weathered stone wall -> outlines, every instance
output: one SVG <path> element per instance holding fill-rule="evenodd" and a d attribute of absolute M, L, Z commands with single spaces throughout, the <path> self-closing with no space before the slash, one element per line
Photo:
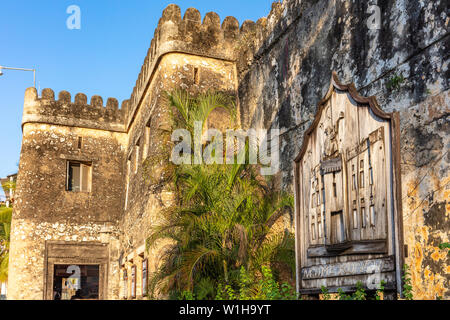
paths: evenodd
<path fill-rule="evenodd" d="M 109 244 L 110 263 L 108 297 L 113 298 L 117 296 L 118 274 L 118 235 L 117 224 L 122 215 L 121 207 L 123 202 L 123 174 L 122 167 L 126 143 L 126 135 L 122 133 L 84 127 L 82 118 L 77 124 L 77 119 L 68 114 L 70 125 L 64 125 L 64 119 L 59 111 L 59 123 L 41 123 L 37 117 L 33 121 L 28 118 L 32 110 L 48 110 L 46 100 L 38 100 L 36 90 L 32 88 L 27 90 L 25 100 L 22 148 L 17 186 L 17 201 L 14 208 L 11 239 L 10 265 L 9 278 L 10 289 L 8 299 L 43 299 L 44 271 L 45 267 L 44 254 L 46 241 L 55 240 L 71 242 L 84 242 L 95 241 Z M 66 191 L 67 160 L 92 162 L 92 192 L 72 192 Z M 67 101 L 59 106 L 61 110 L 75 107 Z M 78 148 L 78 137 L 82 137 L 82 146 Z M 82 109 L 94 106 L 78 106 Z M 97 119 L 98 127 L 102 124 Z"/>
<path fill-rule="evenodd" d="M 401 130 L 404 236 L 407 247 L 407 262 L 412 268 L 412 277 L 415 297 L 419 299 L 440 296 L 448 297 L 449 276 L 448 259 L 445 252 L 437 248 L 438 244 L 448 241 L 449 227 L 449 128 L 448 71 L 449 33 L 448 1 L 360 1 L 287 1 L 275 3 L 267 19 L 261 19 L 252 26 L 255 35 L 241 54 L 237 66 L 239 73 L 239 92 L 241 119 L 244 127 L 262 128 L 279 127 L 282 133 L 281 144 L 281 172 L 278 178 L 282 187 L 292 192 L 292 161 L 300 149 L 304 133 L 311 123 L 318 104 L 328 89 L 332 70 L 336 70 L 342 82 L 353 82 L 364 96 L 374 95 L 385 112 L 401 111 Z M 377 4 L 381 10 L 380 30 L 369 30 L 367 23 L 372 14 L 367 10 L 371 4 Z"/>
<path fill-rule="evenodd" d="M 161 58 L 154 76 L 145 93 L 143 101 L 138 107 L 135 117 L 129 126 L 129 143 L 127 153 L 130 162 L 128 200 L 123 218 L 120 223 L 121 233 L 121 253 L 125 258 L 122 262 L 131 275 L 131 266 L 135 264 L 140 274 L 141 261 L 135 251 L 143 246 L 153 227 L 160 222 L 160 211 L 169 205 L 172 200 L 171 186 L 167 184 L 163 163 L 158 169 L 160 159 L 158 155 L 165 152 L 168 143 L 166 139 L 171 137 L 162 137 L 163 130 L 171 129 L 169 107 L 166 94 L 176 88 L 184 89 L 193 94 L 207 91 L 212 89 L 229 93 L 235 95 L 237 84 L 235 67 L 233 63 L 212 58 L 201 57 L 183 53 L 168 53 Z M 160 262 L 160 251 L 164 244 L 150 248 L 150 252 L 145 252 L 145 257 L 149 259 L 149 272 L 155 272 Z M 210 125 L 214 127 L 229 127 L 230 121 L 217 109 L 211 115 L 214 120 Z M 150 124 L 150 140 L 148 145 L 145 144 L 147 124 Z M 141 283 L 138 281 L 137 292 L 141 292 Z M 197 69 L 197 80 L 194 76 L 194 69 Z M 135 148 L 140 140 L 139 149 Z M 156 167 L 156 170 L 150 170 L 151 167 Z M 126 162 L 123 170 L 127 170 Z M 132 259 L 134 263 L 126 263 Z M 128 289 L 132 286 L 130 282 Z"/>

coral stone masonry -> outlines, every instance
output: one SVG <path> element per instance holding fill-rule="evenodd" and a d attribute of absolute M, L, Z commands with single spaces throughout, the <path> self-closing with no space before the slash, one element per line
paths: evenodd
<path fill-rule="evenodd" d="M 420 1 L 415 0 L 377 1 L 381 14 L 379 28 L 368 28 L 368 4 L 364 1 L 286 0 L 273 3 L 270 14 L 256 22 L 246 21 L 241 24 L 233 17 L 220 18 L 215 12 L 208 13 L 202 18 L 198 10 L 191 8 L 182 15 L 179 6 L 169 5 L 163 12 L 130 98 L 119 105 L 117 99 L 94 96 L 89 100 L 82 92 L 73 96 L 65 90 L 56 95 L 50 88 L 39 93 L 33 88 L 26 89 L 22 123 L 23 137 L 12 225 L 7 299 L 58 299 L 80 290 L 87 299 L 145 299 L 147 277 L 156 270 L 164 243 L 147 251 L 146 239 L 159 218 L 159 213 L 172 199 L 170 188 L 161 182 L 159 189 L 149 186 L 145 173 L 145 159 L 155 155 L 167 141 L 159 133 L 165 128 L 170 117 L 164 92 L 182 88 L 195 95 L 212 89 L 236 96 L 237 122 L 242 129 L 280 129 L 280 171 L 274 177 L 279 188 L 292 193 L 304 182 L 294 180 L 294 164 L 323 97 L 328 92 L 333 73 L 344 84 L 352 83 L 360 95 L 376 100 L 381 112 L 398 115 L 398 167 L 392 174 L 396 176 L 396 213 L 402 220 L 381 235 L 391 245 L 382 258 L 401 257 L 401 262 L 409 265 L 414 297 L 418 299 L 450 298 L 448 253 L 438 246 L 449 241 L 450 183 L 450 126 L 449 57 L 450 45 L 448 0 Z M 216 110 L 211 116 L 211 127 L 227 129 L 229 120 Z M 300 269 L 305 264 L 298 260 L 297 273 L 314 279 L 311 283 L 324 283 L 315 276 L 323 271 Z M 376 142 L 390 137 L 385 127 L 384 136 L 373 130 L 365 137 Z M 281 223 L 294 233 L 296 226 L 295 218 L 287 215 Z M 397 271 L 395 283 L 391 290 L 397 294 L 401 285 Z M 347 261 L 359 266 L 357 259 L 353 254 Z M 329 162 L 331 172 L 342 172 Z M 352 210 L 343 209 L 344 213 L 351 219 Z M 337 265 L 342 262 L 338 257 L 330 260 Z M 302 245 L 303 236 L 299 234 L 298 247 Z M 318 235 L 309 241 L 314 243 L 320 240 Z M 314 267 L 321 261 L 318 252 Z M 389 239 L 390 233 L 396 233 L 396 239 Z M 382 176 L 380 181 L 393 181 Z M 306 247 L 301 257 L 309 253 Z M 377 243 L 375 234 L 370 240 Z"/>

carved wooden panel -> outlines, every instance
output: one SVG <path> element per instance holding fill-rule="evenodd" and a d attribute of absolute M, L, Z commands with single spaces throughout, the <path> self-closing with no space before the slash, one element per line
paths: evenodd
<path fill-rule="evenodd" d="M 339 272 L 339 268 L 350 270 L 346 264 L 364 266 L 364 261 L 373 261 L 373 259 L 393 259 L 389 266 L 381 271 L 391 287 L 399 286 L 400 279 L 399 268 L 403 258 L 401 252 L 401 229 L 400 184 L 398 160 L 398 114 L 385 114 L 377 104 L 374 97 L 364 98 L 359 95 L 353 85 L 341 85 L 333 72 L 333 79 L 326 97 L 320 102 L 318 111 L 311 127 L 306 133 L 301 151 L 295 162 L 296 224 L 298 289 L 320 289 L 317 285 L 334 286 L 341 284 L 348 287 L 364 278 L 365 272 L 359 269 L 353 274 L 349 272 Z M 328 281 L 325 275 L 321 281 L 311 281 L 311 277 L 306 277 L 309 271 L 321 268 L 325 265 L 334 265 L 333 281 Z"/>

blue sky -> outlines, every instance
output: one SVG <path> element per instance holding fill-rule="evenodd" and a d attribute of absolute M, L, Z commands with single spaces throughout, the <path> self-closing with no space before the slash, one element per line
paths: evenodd
<path fill-rule="evenodd" d="M 73 98 L 77 92 L 85 93 L 88 97 L 97 94 L 103 97 L 104 101 L 109 97 L 115 97 L 121 102 L 130 96 L 157 24 L 163 10 L 168 4 L 175 3 L 180 6 L 183 15 L 187 8 L 195 6 L 203 16 L 210 11 L 218 12 L 222 21 L 227 16 L 235 16 L 241 24 L 247 19 L 256 21 L 270 12 L 272 0 L 256 0 L 198 1 L 176 0 L 171 1 L 151 0 L 73 0 L 69 1 L 61 0 L 0 1 L 0 65 L 10 67 L 37 68 L 37 88 L 52 88 L 56 95 L 62 90 L 68 90 Z M 21 123 L 24 91 L 33 85 L 33 76 L 31 72 L 12 71 L 4 70 L 4 75 L 0 77 L 0 177 L 16 172 L 18 168 L 22 136 Z M 78 5 L 81 11 L 81 30 L 69 30 L 66 26 L 66 21 L 70 15 L 66 11 L 70 5 Z"/>

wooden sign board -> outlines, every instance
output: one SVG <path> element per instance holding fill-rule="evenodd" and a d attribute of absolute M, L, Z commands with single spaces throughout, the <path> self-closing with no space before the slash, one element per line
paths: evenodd
<path fill-rule="evenodd" d="M 374 97 L 367 98 L 360 96 L 353 85 L 342 85 L 338 80 L 334 72 L 330 87 L 324 99 L 319 103 L 318 110 L 313 123 L 305 135 L 302 148 L 294 164 L 296 207 L 295 223 L 296 231 L 297 288 L 300 293 L 319 293 L 323 285 L 333 292 L 340 288 L 346 291 L 355 290 L 358 280 L 369 290 L 374 288 L 373 281 L 386 281 L 386 287 L 400 291 L 401 285 L 400 273 L 403 260 L 401 202 L 399 155 L 399 118 L 397 113 L 388 114 L 381 110 Z"/>

